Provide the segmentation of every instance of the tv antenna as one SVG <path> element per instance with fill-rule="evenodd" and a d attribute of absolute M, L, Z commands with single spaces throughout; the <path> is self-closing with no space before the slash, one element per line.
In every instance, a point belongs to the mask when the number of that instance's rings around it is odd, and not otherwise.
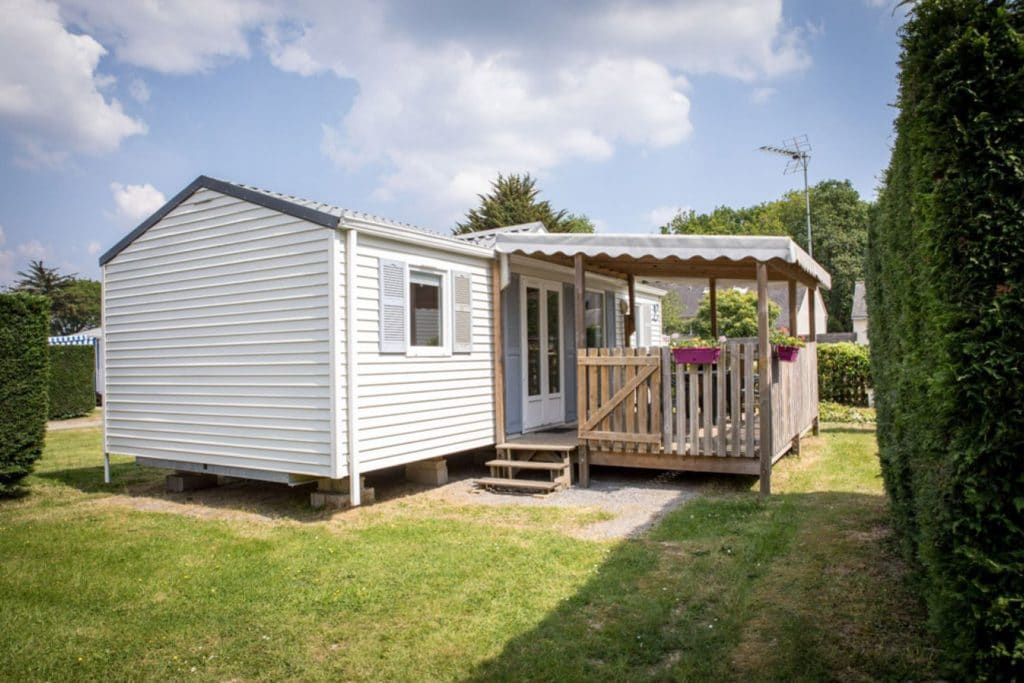
<path fill-rule="evenodd" d="M 783 141 L 782 146 L 766 145 L 758 148 L 762 151 L 783 156 L 788 159 L 784 174 L 792 174 L 802 170 L 804 182 L 808 254 L 813 257 L 811 222 L 808 180 L 808 165 L 812 148 L 806 134 Z"/>

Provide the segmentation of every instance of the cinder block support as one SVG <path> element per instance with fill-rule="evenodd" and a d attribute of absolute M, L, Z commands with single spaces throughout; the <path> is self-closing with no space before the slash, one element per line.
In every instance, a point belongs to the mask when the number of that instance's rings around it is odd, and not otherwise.
<path fill-rule="evenodd" d="M 167 476 L 165 482 L 167 491 L 176 493 L 194 490 L 198 490 L 218 486 L 218 475 L 188 472 L 177 472 Z"/>
<path fill-rule="evenodd" d="M 344 509 L 352 507 L 349 478 L 337 479 L 331 479 L 323 478 L 318 480 L 318 490 L 310 493 L 310 503 L 313 508 L 323 508 Z M 360 477 L 360 504 L 366 504 L 373 503 L 375 499 L 375 489 L 365 487 L 365 479 Z"/>
<path fill-rule="evenodd" d="M 436 486 L 447 484 L 449 480 L 446 460 L 443 458 L 432 459 L 410 463 L 405 466 L 405 476 L 408 481 L 427 485 Z"/>

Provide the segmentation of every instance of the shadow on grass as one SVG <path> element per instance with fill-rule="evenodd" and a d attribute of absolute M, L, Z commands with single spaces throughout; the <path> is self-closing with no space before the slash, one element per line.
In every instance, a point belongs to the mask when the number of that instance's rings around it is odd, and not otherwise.
<path fill-rule="evenodd" d="M 924 646 L 921 607 L 903 585 L 903 569 L 888 534 L 881 496 L 831 492 L 778 495 L 766 502 L 749 493 L 697 499 L 671 513 L 645 536 L 618 544 L 586 584 L 529 631 L 509 641 L 498 656 L 481 664 L 469 679 L 474 681 L 515 680 L 684 680 L 894 679 L 927 678 L 933 651 Z"/>
<path fill-rule="evenodd" d="M 35 477 L 76 489 L 84 493 L 109 493 L 133 498 L 140 509 L 160 511 L 163 503 L 169 512 L 175 504 L 196 504 L 228 513 L 251 514 L 269 518 L 285 518 L 302 522 L 321 521 L 327 513 L 309 507 L 309 496 L 312 486 L 292 487 L 282 484 L 245 480 L 226 480 L 221 484 L 211 488 L 175 493 L 166 490 L 165 478 L 171 471 L 137 465 L 133 462 L 122 462 L 111 463 L 111 484 L 103 484 L 103 466 L 77 467 L 36 472 Z"/>

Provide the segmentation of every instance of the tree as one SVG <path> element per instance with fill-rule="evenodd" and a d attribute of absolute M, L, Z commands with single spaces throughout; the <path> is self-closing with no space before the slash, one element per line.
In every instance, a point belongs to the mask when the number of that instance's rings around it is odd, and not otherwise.
<path fill-rule="evenodd" d="M 539 191 L 536 186 L 536 180 L 528 174 L 522 175 L 511 174 L 507 176 L 499 174 L 497 180 L 493 182 L 491 193 L 479 196 L 481 206 L 468 211 L 465 222 L 459 223 L 452 233 L 457 235 L 525 223 L 542 222 L 549 232 L 593 232 L 593 224 L 584 216 L 569 215 L 566 210 L 554 211 L 548 201 L 538 201 Z"/>
<path fill-rule="evenodd" d="M 814 257 L 832 276 L 832 288 L 823 294 L 829 314 L 829 331 L 852 331 L 852 303 L 854 282 L 864 277 L 864 261 L 866 248 L 869 204 L 861 199 L 859 194 L 849 181 L 825 180 L 813 186 L 810 191 L 812 233 Z M 803 192 L 788 192 L 779 203 L 779 213 L 789 235 L 806 250 L 806 210 Z"/>
<path fill-rule="evenodd" d="M 663 334 L 681 334 L 686 332 L 688 328 L 688 321 L 683 318 L 682 313 L 682 303 L 677 292 L 673 289 L 669 289 L 668 293 L 663 297 L 661 302 L 662 322 Z"/>
<path fill-rule="evenodd" d="M 756 292 L 744 292 L 734 289 L 717 291 L 718 334 L 731 338 L 744 337 L 754 337 L 758 335 L 757 296 Z M 710 295 L 706 293 L 692 322 L 692 331 L 696 336 L 711 338 L 711 324 Z M 776 303 L 769 301 L 769 328 L 773 328 L 782 311 Z"/>
<path fill-rule="evenodd" d="M 787 235 L 787 230 L 780 218 L 777 203 L 765 203 L 754 206 L 738 209 L 722 206 L 717 207 L 709 214 L 699 214 L 693 210 L 679 213 L 660 229 L 662 234 L 718 234 L 741 235 Z"/>
<path fill-rule="evenodd" d="M 97 327 L 101 324 L 101 283 L 95 280 L 75 278 L 71 281 L 53 301 L 54 309 L 52 326 L 58 334 L 73 334 L 85 329 Z"/>
<path fill-rule="evenodd" d="M 568 233 L 593 233 L 597 231 L 592 220 L 584 214 L 568 214 L 562 224 L 559 232 Z"/>
<path fill-rule="evenodd" d="M 51 305 L 51 334 L 57 335 L 73 334 L 87 328 L 99 326 L 101 319 L 101 284 L 96 281 L 63 274 L 56 268 L 47 268 L 42 261 L 30 261 L 28 270 L 17 273 L 20 279 L 11 290 L 43 296 L 49 300 Z"/>
<path fill-rule="evenodd" d="M 832 275 L 832 288 L 823 294 L 829 313 L 829 331 L 848 331 L 852 329 L 852 297 L 855 280 L 863 279 L 869 204 L 862 200 L 849 181 L 825 180 L 810 188 L 814 257 Z M 738 209 L 722 206 L 716 208 L 709 214 L 699 214 L 693 211 L 679 214 L 660 229 L 665 234 L 789 235 L 802 247 L 807 249 L 805 196 L 802 191 L 791 191 L 778 200 Z"/>
<path fill-rule="evenodd" d="M 31 260 L 27 271 L 20 271 L 16 274 L 21 278 L 11 290 L 43 296 L 53 300 L 73 280 L 73 276 L 61 274 L 57 268 L 46 268 L 42 260 Z"/>

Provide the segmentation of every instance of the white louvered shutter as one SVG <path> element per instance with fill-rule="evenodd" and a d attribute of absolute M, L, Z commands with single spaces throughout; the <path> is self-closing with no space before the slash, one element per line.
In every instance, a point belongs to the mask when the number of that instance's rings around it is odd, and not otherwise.
<path fill-rule="evenodd" d="M 406 301 L 407 277 L 406 264 L 401 261 L 381 259 L 379 266 L 379 288 L 380 310 L 379 340 L 381 353 L 404 353 L 406 349 Z"/>
<path fill-rule="evenodd" d="M 471 274 L 464 272 L 453 272 L 453 353 L 472 353 L 472 307 Z"/>

